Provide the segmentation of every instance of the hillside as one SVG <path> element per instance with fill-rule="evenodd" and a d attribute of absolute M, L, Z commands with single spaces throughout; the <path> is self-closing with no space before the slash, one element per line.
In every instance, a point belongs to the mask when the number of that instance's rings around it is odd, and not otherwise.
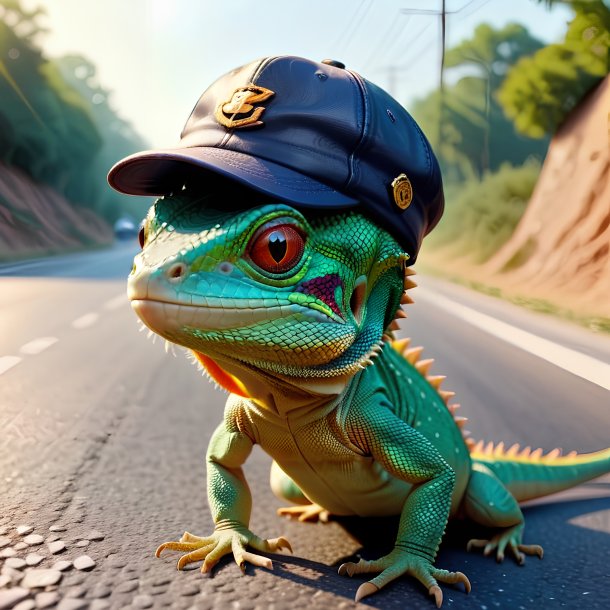
<path fill-rule="evenodd" d="M 0 261 L 14 260 L 20 258 L 44 255 L 87 247 L 110 244 L 114 238 L 111 226 L 90 210 L 75 206 L 49 186 L 37 183 L 21 170 L 0 163 Z"/>
<path fill-rule="evenodd" d="M 511 238 L 487 263 L 485 270 L 512 292 L 550 300 L 563 307 L 573 308 L 581 312 L 610 317 L 610 153 L 609 140 L 610 76 L 606 78 L 569 116 L 552 139 L 540 176 L 525 213 Z"/>

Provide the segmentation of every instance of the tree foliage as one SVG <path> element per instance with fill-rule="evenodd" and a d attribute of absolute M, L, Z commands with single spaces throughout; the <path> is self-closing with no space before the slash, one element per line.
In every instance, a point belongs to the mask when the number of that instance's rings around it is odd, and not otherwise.
<path fill-rule="evenodd" d="M 541 158 L 545 153 L 547 143 L 533 140 L 517 133 L 511 120 L 506 118 L 496 99 L 496 94 L 512 64 L 522 57 L 534 52 L 542 47 L 542 43 L 530 35 L 527 29 L 517 24 L 509 24 L 498 30 L 487 24 L 481 24 L 475 30 L 472 37 L 447 51 L 445 64 L 450 78 L 453 72 L 462 76 L 454 84 L 447 86 L 443 95 L 437 90 L 415 104 L 412 112 L 430 139 L 440 161 L 446 181 L 451 182 L 482 178 L 487 172 L 497 170 L 505 161 L 518 166 L 531 156 Z"/>
<path fill-rule="evenodd" d="M 450 200 L 438 229 L 429 238 L 433 245 L 453 245 L 452 251 L 457 251 L 461 255 L 468 254 L 477 263 L 485 262 L 510 238 L 526 207 L 539 175 L 540 165 L 537 161 L 532 160 L 516 168 L 507 163 L 503 164 L 497 172 L 488 174 L 480 181 L 473 180 L 461 185 L 455 184 L 449 186 L 446 199 Z"/>
<path fill-rule="evenodd" d="M 41 9 L 26 11 L 18 0 L 0 0 L 0 143 L 0 160 L 23 170 L 35 180 L 50 185 L 73 202 L 93 209 L 112 221 L 120 214 L 121 196 L 113 193 L 105 183 L 104 177 L 112 161 L 104 154 L 110 151 L 119 153 L 113 160 L 142 147 L 143 143 L 109 106 L 107 92 L 103 98 L 95 97 L 99 92 L 86 87 L 80 87 L 66 74 L 65 65 L 70 60 L 51 60 L 45 57 L 36 40 L 45 32 L 38 22 L 44 14 Z M 95 73 L 94 66 L 88 64 L 89 72 Z M 88 63 L 80 57 L 80 63 Z"/>
<path fill-rule="evenodd" d="M 584 95 L 609 73 L 608 54 L 610 46 L 610 9 L 600 0 L 572 2 L 575 13 L 574 19 L 570 22 L 564 42 L 544 47 L 529 57 L 522 58 L 509 72 L 498 93 L 498 98 L 507 116 L 513 119 L 517 128 L 522 134 L 539 138 L 555 132 L 570 111 L 577 105 Z"/>

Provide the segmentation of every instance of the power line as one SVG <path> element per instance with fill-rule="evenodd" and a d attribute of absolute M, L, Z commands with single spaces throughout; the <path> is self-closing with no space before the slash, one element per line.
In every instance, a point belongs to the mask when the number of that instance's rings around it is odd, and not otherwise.
<path fill-rule="evenodd" d="M 358 29 L 364 18 L 372 6 L 373 0 L 361 0 L 361 1 L 357 8 L 352 15 L 352 17 L 341 34 L 334 45 L 337 47 L 341 46 L 345 42 L 348 44 L 354 32 Z M 361 14 L 358 13 L 364 8 Z"/>
<path fill-rule="evenodd" d="M 389 27 L 381 37 L 379 43 L 372 52 L 365 64 L 365 68 L 374 63 L 380 52 L 382 52 L 381 56 L 387 55 L 395 45 L 397 40 L 400 40 L 399 36 L 394 36 L 394 32 L 401 24 L 400 16 L 401 18 L 401 13 L 397 10 L 393 17 Z M 409 14 L 402 28 L 406 28 L 411 19 Z"/>

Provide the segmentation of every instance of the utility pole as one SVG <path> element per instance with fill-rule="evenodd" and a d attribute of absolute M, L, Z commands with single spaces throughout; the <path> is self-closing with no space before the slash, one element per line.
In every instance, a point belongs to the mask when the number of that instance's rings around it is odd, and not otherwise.
<path fill-rule="evenodd" d="M 440 19 L 441 27 L 441 57 L 439 81 L 439 114 L 438 137 L 438 142 L 437 146 L 439 150 L 442 143 L 443 121 L 444 98 L 445 94 L 444 87 L 444 71 L 445 57 L 446 35 L 446 0 L 442 0 L 441 3 Z"/>

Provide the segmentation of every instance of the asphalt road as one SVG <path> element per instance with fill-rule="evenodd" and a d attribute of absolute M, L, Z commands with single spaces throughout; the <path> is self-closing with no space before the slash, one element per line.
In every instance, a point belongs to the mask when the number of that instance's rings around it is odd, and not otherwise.
<path fill-rule="evenodd" d="M 140 332 L 125 296 L 125 280 L 135 248 L 124 244 L 113 249 L 0 267 L 0 610 L 23 598 L 18 610 L 57 604 L 63 610 L 114 608 L 351 608 L 359 581 L 337 576 L 336 565 L 356 553 L 371 558 L 392 540 L 394 521 L 349 520 L 327 524 L 301 524 L 276 517 L 278 502 L 268 488 L 269 457 L 255 450 L 245 470 L 255 498 L 251 528 L 263 537 L 288 536 L 295 555 L 274 555 L 274 572 L 250 566 L 243 577 L 232 560 L 222 561 L 213 578 L 203 577 L 197 569 L 175 572 L 176 555 L 152 556 L 158 543 L 179 537 L 184 530 L 203 535 L 209 533 L 211 521 L 205 497 L 204 455 L 211 432 L 221 416 L 225 396 L 206 382 L 178 349 L 174 358 Z M 474 437 L 585 452 L 610 446 L 610 395 L 598 378 L 594 383 L 539 356 L 530 336 L 550 340 L 551 358 L 582 353 L 586 367 L 610 362 L 610 339 L 429 278 L 422 277 L 402 332 L 426 347 L 423 357 L 436 357 L 433 373 L 447 375 L 446 389 L 455 390 Z M 545 559 L 529 558 L 525 568 L 466 553 L 463 546 L 470 533 L 463 523 L 451 526 L 436 563 L 439 567 L 466 572 L 473 585 L 470 595 L 446 585 L 444 607 L 471 609 L 610 608 L 610 477 L 606 477 L 525 508 L 527 542 L 544 545 Z M 434 608 L 421 586 L 411 579 L 400 579 L 364 603 L 375 608 Z M 87 554 L 96 564 L 87 570 L 68 567 L 58 583 L 36 588 L 36 578 L 57 579 L 57 570 L 41 574 L 17 560 L 28 557 L 38 571 Z M 475 318 L 469 321 L 464 317 L 471 309 L 508 325 L 510 337 L 503 339 Z M 15 527 L 28 524 L 33 530 L 20 536 Z M 524 349 L 515 345 L 523 336 L 528 340 Z"/>

